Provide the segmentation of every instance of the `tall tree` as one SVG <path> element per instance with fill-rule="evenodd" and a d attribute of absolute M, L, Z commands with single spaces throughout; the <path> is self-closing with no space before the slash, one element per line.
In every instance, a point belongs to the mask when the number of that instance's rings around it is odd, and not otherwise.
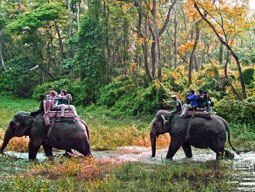
<path fill-rule="evenodd" d="M 216 4 L 211 4 L 211 7 L 215 9 L 214 13 L 216 13 L 219 15 L 220 19 L 220 21 L 219 21 L 207 10 L 203 4 L 197 1 L 194 1 L 194 6 L 204 21 L 208 24 L 215 34 L 219 40 L 221 44 L 223 44 L 227 49 L 230 53 L 234 59 L 238 69 L 239 75 L 242 91 L 242 98 L 245 99 L 246 99 L 247 96 L 246 95 L 245 85 L 243 76 L 241 66 L 239 59 L 237 55 L 231 47 L 226 29 L 224 22 L 225 21 L 222 13 L 221 12 L 220 8 L 215 5 Z M 213 20 L 216 25 L 215 27 L 212 22 L 208 19 L 206 18 L 205 14 L 208 14 Z M 237 17 L 236 20 L 241 19 L 241 14 L 238 19 Z M 235 13 L 238 11 L 238 9 L 234 9 Z M 242 13 L 240 10 L 239 11 L 239 13 Z M 219 30 L 221 31 L 219 34 Z M 227 75 L 226 71 L 225 74 Z M 201 10 L 202 8 L 203 12 Z M 237 21 L 240 22 L 240 21 L 241 20 Z"/>

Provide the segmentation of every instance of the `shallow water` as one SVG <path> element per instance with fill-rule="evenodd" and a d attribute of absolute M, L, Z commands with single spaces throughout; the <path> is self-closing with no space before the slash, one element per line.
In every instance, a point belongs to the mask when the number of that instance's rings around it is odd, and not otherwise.
<path fill-rule="evenodd" d="M 151 158 L 151 148 L 131 146 L 121 147 L 115 150 L 97 151 L 92 151 L 93 156 L 98 159 L 107 159 L 115 161 L 122 161 L 129 162 L 127 161 L 136 162 L 142 162 L 154 164 L 172 163 L 165 160 L 166 155 L 168 148 L 161 149 L 157 149 L 156 156 L 155 158 Z M 232 169 L 237 171 L 239 174 L 233 174 L 233 177 L 230 182 L 233 187 L 233 191 L 255 191 L 255 152 L 251 152 L 247 153 L 238 155 L 236 153 L 233 160 L 228 160 L 226 161 Z M 197 149 L 193 148 L 192 150 L 193 156 L 190 160 L 186 158 L 183 151 L 179 150 L 174 157 L 173 160 L 175 163 L 192 162 L 196 162 L 207 163 L 216 162 L 216 155 L 213 151 L 205 149 Z M 28 153 L 24 153 L 8 151 L 4 153 L 11 157 L 18 158 L 19 161 L 28 161 Z M 40 163 L 46 160 L 46 156 L 41 152 L 37 154 L 37 159 Z M 59 151 L 54 153 L 59 155 L 65 152 Z M 3 174 L 0 175 L 3 176 Z"/>

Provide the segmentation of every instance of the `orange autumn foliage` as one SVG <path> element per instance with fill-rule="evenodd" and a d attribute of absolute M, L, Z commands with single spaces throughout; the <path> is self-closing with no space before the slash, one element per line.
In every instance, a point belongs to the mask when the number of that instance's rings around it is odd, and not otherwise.
<path fill-rule="evenodd" d="M 132 145 L 137 146 L 147 147 L 151 147 L 150 136 L 148 135 L 145 137 L 141 136 L 137 138 L 134 138 L 132 141 Z M 163 134 L 165 135 L 161 135 L 157 138 L 156 145 L 159 149 L 160 148 L 168 147 L 170 143 L 171 139 L 169 135 L 170 134 Z"/>
<path fill-rule="evenodd" d="M 7 150 L 19 152 L 24 152 L 28 151 L 29 138 L 27 137 L 16 137 L 12 138 L 9 142 L 7 146 Z"/>
<path fill-rule="evenodd" d="M 184 44 L 179 46 L 178 45 L 178 49 L 181 55 L 185 55 L 186 52 L 191 51 L 192 51 L 194 44 L 194 42 L 193 41 L 189 41 Z"/>
<path fill-rule="evenodd" d="M 24 152 L 28 151 L 28 147 L 29 139 L 28 137 L 15 137 L 11 139 L 8 144 L 6 150 L 14 151 L 19 152 Z M 4 137 L 4 133 L 2 129 L 0 129 L 0 145 L 2 145 Z"/>
<path fill-rule="evenodd" d="M 69 177 L 74 177 L 79 180 L 84 179 L 99 179 L 99 176 L 104 173 L 109 171 L 115 167 L 123 164 L 123 161 L 121 161 L 117 159 L 105 159 L 85 158 L 87 159 L 81 158 L 72 158 L 70 159 L 60 160 L 56 160 L 55 159 L 54 164 L 50 163 L 46 163 L 45 165 L 35 165 L 33 170 L 29 173 L 27 173 L 23 176 L 30 176 L 28 175 L 39 176 L 37 175 L 47 176 L 48 179 L 54 180 L 64 176 Z"/>

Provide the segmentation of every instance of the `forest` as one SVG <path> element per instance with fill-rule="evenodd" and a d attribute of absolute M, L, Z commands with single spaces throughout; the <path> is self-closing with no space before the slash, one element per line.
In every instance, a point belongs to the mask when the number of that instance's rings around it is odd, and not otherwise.
<path fill-rule="evenodd" d="M 39 95 L 47 95 L 52 87 L 58 92 L 63 88 L 73 95 L 72 104 L 76 106 L 78 112 L 89 125 L 91 138 L 90 142 L 97 158 L 84 161 L 80 159 L 57 159 L 53 165 L 49 162 L 36 164 L 30 163 L 24 165 L 22 160 L 11 157 L 0 156 L 0 170 L 4 170 L 5 174 L 0 174 L 1 180 L 0 191 L 26 191 L 32 186 L 31 191 L 111 191 L 196 191 L 230 191 L 234 189 L 230 183 L 233 172 L 239 171 L 233 163 L 195 162 L 172 163 L 168 165 L 157 162 L 143 163 L 144 159 L 126 163 L 115 159 L 101 158 L 101 150 L 112 150 L 118 154 L 126 153 L 135 154 L 140 153 L 138 149 L 126 149 L 125 146 L 140 146 L 150 151 L 150 135 L 151 121 L 159 109 L 173 110 L 175 105 L 170 96 L 175 94 L 184 104 L 189 89 L 193 88 L 197 94 L 199 90 L 206 90 L 213 102 L 216 114 L 227 120 L 230 126 L 232 143 L 239 148 L 255 149 L 255 8 L 253 0 L 82 0 L 0 0 L 0 143 L 2 143 L 8 123 L 17 111 L 35 111 L 39 106 Z M 27 152 L 28 138 L 13 138 L 6 150 L 20 152 Z M 168 135 L 161 135 L 157 141 L 157 148 L 162 149 L 168 147 L 171 139 Z M 247 171 L 254 174 L 254 161 Z M 13 172 L 12 167 L 19 167 Z M 155 182 L 155 187 L 149 184 Z M 165 152 L 161 158 L 165 158 Z M 39 181 L 35 178 L 43 178 Z M 9 187 L 8 182 L 13 183 Z"/>

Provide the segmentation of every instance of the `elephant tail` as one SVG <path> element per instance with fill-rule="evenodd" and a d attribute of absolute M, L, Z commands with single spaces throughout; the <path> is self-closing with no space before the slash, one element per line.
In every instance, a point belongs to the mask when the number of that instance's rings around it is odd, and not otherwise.
<path fill-rule="evenodd" d="M 242 153 L 246 153 L 250 151 L 245 149 L 246 150 L 239 150 L 235 149 L 231 143 L 230 136 L 230 128 L 227 123 L 226 120 L 222 119 L 225 126 L 226 130 L 228 133 L 228 142 L 232 149 L 238 154 Z"/>

